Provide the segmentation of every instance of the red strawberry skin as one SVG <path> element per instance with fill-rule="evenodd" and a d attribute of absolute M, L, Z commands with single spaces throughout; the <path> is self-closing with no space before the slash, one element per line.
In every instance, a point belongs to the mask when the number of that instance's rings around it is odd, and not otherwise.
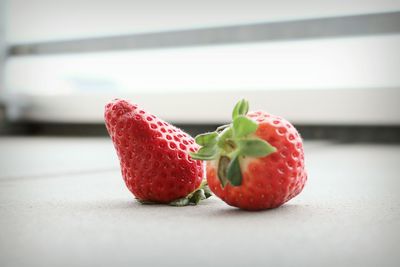
<path fill-rule="evenodd" d="M 107 130 L 113 142 L 119 158 L 123 178 L 128 188 L 138 200 L 166 203 L 185 197 L 200 186 L 203 176 L 203 165 L 201 161 L 191 159 L 189 152 L 197 151 L 198 147 L 192 138 L 181 130 L 162 120 L 125 100 L 117 99 L 106 105 L 104 113 Z"/>
<path fill-rule="evenodd" d="M 265 157 L 257 158 L 241 158 L 241 166 L 243 177 L 241 186 L 233 186 L 228 183 L 223 189 L 217 175 L 217 164 L 216 160 L 207 162 L 207 181 L 212 192 L 228 204 L 242 209 L 251 210 L 259 210 L 275 208 L 290 200 L 301 192 L 307 179 L 304 163 L 304 154 L 302 140 L 297 131 L 289 122 L 282 118 L 260 111 L 248 113 L 247 117 L 257 122 L 258 127 L 255 133 L 256 136 L 266 141 L 277 149 L 277 151 Z"/>

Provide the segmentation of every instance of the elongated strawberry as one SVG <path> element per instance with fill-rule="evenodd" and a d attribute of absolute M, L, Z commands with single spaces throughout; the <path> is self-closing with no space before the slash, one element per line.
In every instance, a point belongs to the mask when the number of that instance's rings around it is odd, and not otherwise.
<path fill-rule="evenodd" d="M 119 158 L 123 178 L 128 188 L 141 203 L 157 202 L 180 206 L 190 204 L 195 204 L 211 195 L 205 182 L 202 183 L 204 168 L 202 161 L 192 159 L 189 154 L 190 151 L 196 151 L 198 147 L 192 138 L 181 130 L 162 120 L 125 100 L 116 99 L 105 106 L 105 120 L 107 129 L 112 139 Z"/>
<path fill-rule="evenodd" d="M 300 193 L 304 186 L 307 179 L 304 163 L 304 154 L 302 140 L 296 129 L 285 119 L 260 111 L 248 113 L 249 107 L 247 100 L 241 100 L 236 105 L 232 113 L 233 123 L 219 127 L 215 132 L 208 133 L 197 136 L 195 140 L 202 147 L 195 153 L 191 154 L 193 158 L 207 160 L 207 181 L 212 192 L 228 204 L 247 210 L 260 210 L 278 207 Z"/>

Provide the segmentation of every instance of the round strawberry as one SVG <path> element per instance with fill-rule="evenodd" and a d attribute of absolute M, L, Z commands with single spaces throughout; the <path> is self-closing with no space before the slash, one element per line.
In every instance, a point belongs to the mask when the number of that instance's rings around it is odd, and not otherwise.
<path fill-rule="evenodd" d="M 123 178 L 128 188 L 140 202 L 145 203 L 153 202 L 160 203 L 167 203 L 180 206 L 190 204 L 195 204 L 211 195 L 205 182 L 202 183 L 204 168 L 202 161 L 192 159 L 188 152 L 196 151 L 198 147 L 193 138 L 177 128 L 125 100 L 116 99 L 105 106 L 105 120 L 107 129 L 112 139 L 119 158 Z"/>
<path fill-rule="evenodd" d="M 249 106 L 247 100 L 241 100 L 236 105 L 232 115 L 233 123 L 219 127 L 215 132 L 208 133 L 197 136 L 195 140 L 202 147 L 195 153 L 191 154 L 193 158 L 207 160 L 207 180 L 211 191 L 229 205 L 248 210 L 260 210 L 278 207 L 300 193 L 304 186 L 307 179 L 304 163 L 304 154 L 302 140 L 296 129 L 285 119 L 260 111 L 248 113 Z"/>

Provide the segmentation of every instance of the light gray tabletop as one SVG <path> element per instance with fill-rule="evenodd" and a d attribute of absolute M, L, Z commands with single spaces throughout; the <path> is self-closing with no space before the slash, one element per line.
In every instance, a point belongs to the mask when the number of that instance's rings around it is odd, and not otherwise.
<path fill-rule="evenodd" d="M 2 137 L 0 141 L 0 266 L 240 266 L 400 266 L 399 246 L 400 242 L 400 145 L 354 144 L 338 144 L 326 142 L 306 142 L 306 164 L 309 174 L 309 180 L 303 193 L 280 208 L 262 212 L 246 212 L 228 206 L 214 197 L 197 206 L 179 208 L 166 206 L 138 204 L 126 188 L 119 172 L 117 159 L 110 140 L 106 138 L 77 138 L 21 137 L 10 138 Z"/>

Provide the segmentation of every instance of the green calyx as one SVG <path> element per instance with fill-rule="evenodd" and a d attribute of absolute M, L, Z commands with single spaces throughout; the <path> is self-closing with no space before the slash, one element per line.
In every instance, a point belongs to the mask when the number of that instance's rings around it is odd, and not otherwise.
<path fill-rule="evenodd" d="M 206 199 L 213 195 L 212 194 L 208 186 L 207 180 L 203 180 L 199 187 L 195 190 L 186 196 L 186 197 L 175 200 L 168 203 L 170 205 L 179 207 L 191 205 L 196 205 L 201 201 Z M 138 199 L 136 200 L 142 204 L 148 205 L 155 204 L 160 204 L 157 202 L 149 201 L 145 200 L 141 200 L 137 198 Z"/>
<path fill-rule="evenodd" d="M 194 191 L 185 197 L 180 199 L 175 200 L 169 203 L 169 205 L 174 206 L 179 206 L 196 205 L 201 201 L 206 199 L 213 195 L 212 194 L 208 186 L 208 184 L 206 180 L 204 180 L 199 187 L 199 188 Z"/>
<path fill-rule="evenodd" d="M 249 104 L 247 100 L 241 99 L 235 106 L 232 113 L 232 123 L 218 127 L 216 131 L 198 135 L 195 139 L 196 143 L 202 147 L 195 153 L 190 154 L 193 159 L 202 160 L 217 160 L 218 164 L 218 177 L 223 188 L 228 182 L 233 186 L 240 186 L 242 182 L 242 172 L 240 166 L 240 161 L 246 157 L 264 157 L 276 151 L 277 149 L 264 140 L 254 135 L 258 127 L 257 123 L 246 116 L 249 110 Z"/>

